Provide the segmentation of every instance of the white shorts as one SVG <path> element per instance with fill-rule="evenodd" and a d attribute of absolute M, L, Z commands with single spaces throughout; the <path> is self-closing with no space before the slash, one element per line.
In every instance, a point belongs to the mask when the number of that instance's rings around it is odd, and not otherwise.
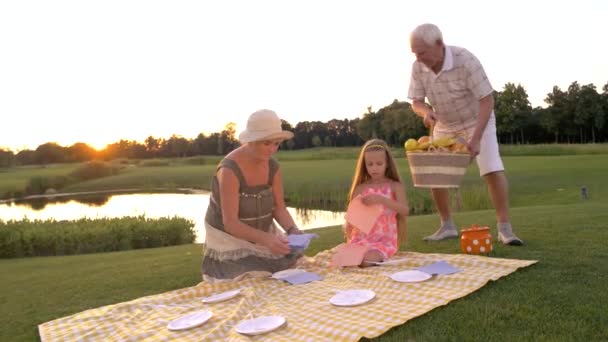
<path fill-rule="evenodd" d="M 477 156 L 476 161 L 479 169 L 480 177 L 490 173 L 504 170 L 504 166 L 500 155 L 496 132 L 496 126 L 495 117 L 492 115 L 488 121 L 480 142 L 480 152 Z M 474 131 L 475 127 L 457 132 L 438 131 L 436 128 L 433 133 L 435 139 L 444 136 L 452 136 L 456 135 L 464 137 L 468 142 Z"/>

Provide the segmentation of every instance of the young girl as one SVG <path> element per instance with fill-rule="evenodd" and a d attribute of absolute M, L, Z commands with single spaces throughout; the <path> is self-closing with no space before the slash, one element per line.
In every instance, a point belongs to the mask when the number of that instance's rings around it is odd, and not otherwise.
<path fill-rule="evenodd" d="M 378 139 L 373 139 L 366 142 L 362 148 L 357 163 L 349 196 L 349 202 L 360 194 L 363 203 L 367 205 L 380 204 L 384 209 L 371 230 L 367 234 L 346 222 L 345 227 L 345 235 L 347 243 L 370 247 L 363 260 L 361 265 L 365 266 L 370 262 L 378 262 L 386 260 L 395 254 L 398 249 L 398 244 L 405 241 L 407 232 L 406 218 L 409 213 L 409 209 L 403 185 L 393 157 L 388 146 L 385 141 Z"/>

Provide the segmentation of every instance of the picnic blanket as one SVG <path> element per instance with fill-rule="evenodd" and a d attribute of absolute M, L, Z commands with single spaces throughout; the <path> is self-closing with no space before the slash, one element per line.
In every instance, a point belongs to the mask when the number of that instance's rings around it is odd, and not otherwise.
<path fill-rule="evenodd" d="M 319 253 L 314 257 L 302 257 L 296 267 L 322 275 L 323 280 L 295 286 L 273 278 L 250 278 L 237 282 L 212 284 L 203 282 L 195 286 L 93 309 L 44 323 L 38 326 L 42 341 L 191 341 L 215 341 L 219 340 L 238 341 L 262 340 L 267 341 L 357 341 L 363 337 L 373 338 L 398 325 L 475 291 L 491 280 L 496 280 L 521 268 L 534 264 L 535 260 L 518 260 L 459 254 L 426 254 L 411 252 L 398 252 L 393 259 L 406 258 L 405 262 L 389 266 L 330 268 L 328 264 L 336 248 Z M 402 283 L 391 280 L 386 274 L 428 265 L 442 260 L 463 271 L 453 274 L 435 276 L 427 281 L 416 283 Z M 255 336 L 247 336 L 237 333 L 233 327 L 241 320 L 268 315 L 279 315 L 287 318 L 287 324 L 274 331 Z M 370 289 L 376 292 L 376 297 L 366 304 L 352 307 L 337 307 L 328 302 L 339 290 Z M 186 314 L 203 309 L 212 311 L 213 317 L 202 325 L 189 330 L 171 331 L 166 328 L 169 322 Z M 210 304 L 201 303 L 201 298 L 217 293 L 242 288 L 240 295 L 226 301 Z"/>

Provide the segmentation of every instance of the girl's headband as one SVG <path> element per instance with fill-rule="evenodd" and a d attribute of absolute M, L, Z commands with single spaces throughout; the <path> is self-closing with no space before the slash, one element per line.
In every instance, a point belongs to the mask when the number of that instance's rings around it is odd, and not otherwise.
<path fill-rule="evenodd" d="M 376 144 L 372 145 L 370 145 L 366 147 L 366 150 L 373 148 L 377 148 L 384 149 L 386 148 L 382 145 Z"/>

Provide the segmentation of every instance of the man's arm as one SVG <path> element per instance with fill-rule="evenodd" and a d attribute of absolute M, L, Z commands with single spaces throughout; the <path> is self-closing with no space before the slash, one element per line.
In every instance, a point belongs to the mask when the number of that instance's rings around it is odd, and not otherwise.
<path fill-rule="evenodd" d="M 435 114 L 431 107 L 422 100 L 413 100 L 412 109 L 419 117 L 423 118 L 424 125 L 427 127 L 434 125 L 437 119 Z"/>
<path fill-rule="evenodd" d="M 473 134 L 468 144 L 468 148 L 472 155 L 475 156 L 479 154 L 480 148 L 480 141 L 487 124 L 491 115 L 494 105 L 494 100 L 492 92 L 491 94 L 487 95 L 479 100 L 479 114 L 477 118 L 477 123 Z"/>

